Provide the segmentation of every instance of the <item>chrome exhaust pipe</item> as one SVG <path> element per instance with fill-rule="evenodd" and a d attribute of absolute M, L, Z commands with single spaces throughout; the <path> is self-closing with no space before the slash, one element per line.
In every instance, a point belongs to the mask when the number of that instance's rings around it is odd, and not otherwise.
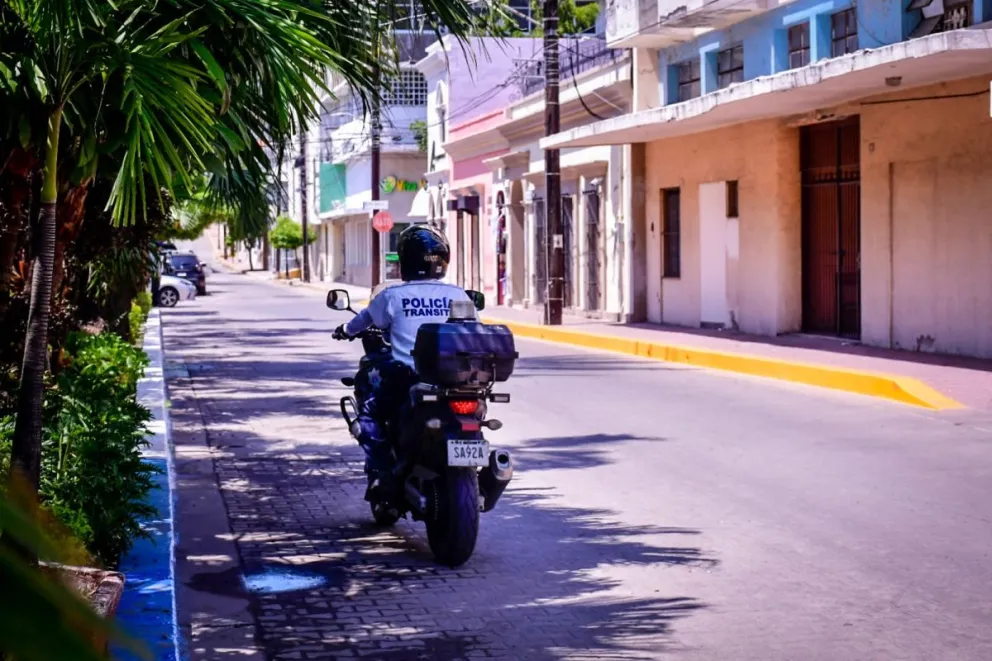
<path fill-rule="evenodd" d="M 484 500 L 482 512 L 489 512 L 494 508 L 513 476 L 513 465 L 510 453 L 505 450 L 492 450 L 489 459 L 489 464 L 480 471 L 478 479 L 480 491 Z"/>

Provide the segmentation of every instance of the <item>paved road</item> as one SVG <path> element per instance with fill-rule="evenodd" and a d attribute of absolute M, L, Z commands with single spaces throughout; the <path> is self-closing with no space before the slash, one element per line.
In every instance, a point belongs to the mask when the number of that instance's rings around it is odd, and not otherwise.
<path fill-rule="evenodd" d="M 476 556 L 455 572 L 434 566 L 421 524 L 403 523 L 387 533 L 374 528 L 362 499 L 361 452 L 350 440 L 333 403 L 345 391 L 336 380 L 352 372 L 359 347 L 330 341 L 330 329 L 345 318 L 324 308 L 319 293 L 261 282 L 250 276 L 217 274 L 210 281 L 213 294 L 165 314 L 178 469 L 178 596 L 181 621 L 194 659 L 515 659 L 712 659 L 717 660 L 992 659 L 992 499 L 992 434 L 977 425 L 852 396 L 523 341 L 518 371 L 507 386 L 514 403 L 492 409 L 506 424 L 490 438 L 516 452 L 518 475 L 497 510 L 485 516 Z M 268 579 L 261 589 L 241 577 Z"/>

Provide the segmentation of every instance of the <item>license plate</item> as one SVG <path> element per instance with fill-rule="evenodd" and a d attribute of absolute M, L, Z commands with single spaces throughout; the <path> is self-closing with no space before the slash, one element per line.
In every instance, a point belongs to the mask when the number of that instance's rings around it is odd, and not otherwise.
<path fill-rule="evenodd" d="M 188 273 L 182 272 L 179 273 L 177 273 L 177 277 L 186 277 Z"/>
<path fill-rule="evenodd" d="M 448 442 L 448 466 L 461 466 L 480 467 L 488 464 L 489 450 L 489 442 L 482 440 L 462 440 L 450 439 Z"/>

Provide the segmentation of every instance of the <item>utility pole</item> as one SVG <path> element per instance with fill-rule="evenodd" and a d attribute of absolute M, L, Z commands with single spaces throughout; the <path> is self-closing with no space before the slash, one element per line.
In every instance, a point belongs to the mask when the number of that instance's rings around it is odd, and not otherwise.
<path fill-rule="evenodd" d="M 371 200 L 377 202 L 380 198 L 380 159 L 381 137 L 380 106 L 380 95 L 381 91 L 380 70 L 377 65 L 375 70 L 374 83 L 375 81 L 371 110 Z M 371 284 L 373 288 L 380 283 L 381 260 L 380 233 L 373 228 L 371 239 L 371 265 L 372 269 Z M 373 217 L 377 210 L 372 209 L 371 214 Z"/>
<path fill-rule="evenodd" d="M 548 226 L 546 252 L 548 263 L 548 289 L 545 306 L 544 323 L 548 325 L 562 325 L 565 262 L 561 208 L 560 154 L 557 149 L 545 149 L 546 186 L 546 219 Z M 543 16 L 545 71 L 545 136 L 557 134 L 560 129 L 559 87 L 558 0 L 543 0 Z"/>
<path fill-rule="evenodd" d="M 300 149 L 301 153 L 300 160 L 300 169 L 301 213 L 302 219 L 303 249 L 302 278 L 304 282 L 310 282 L 310 271 L 308 237 L 307 171 L 307 132 L 304 127 L 301 127 L 300 142 Z"/>

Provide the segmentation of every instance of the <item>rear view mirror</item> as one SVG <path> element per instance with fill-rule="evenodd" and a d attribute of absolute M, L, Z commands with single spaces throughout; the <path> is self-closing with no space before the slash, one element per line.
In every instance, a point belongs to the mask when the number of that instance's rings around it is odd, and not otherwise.
<path fill-rule="evenodd" d="M 469 297 L 478 311 L 481 311 L 485 309 L 485 295 L 481 292 L 476 291 L 472 290 L 466 290 L 466 293 Z"/>
<path fill-rule="evenodd" d="M 351 310 L 349 293 L 346 290 L 340 289 L 328 291 L 326 302 L 326 306 L 331 309 L 339 311 Z"/>

